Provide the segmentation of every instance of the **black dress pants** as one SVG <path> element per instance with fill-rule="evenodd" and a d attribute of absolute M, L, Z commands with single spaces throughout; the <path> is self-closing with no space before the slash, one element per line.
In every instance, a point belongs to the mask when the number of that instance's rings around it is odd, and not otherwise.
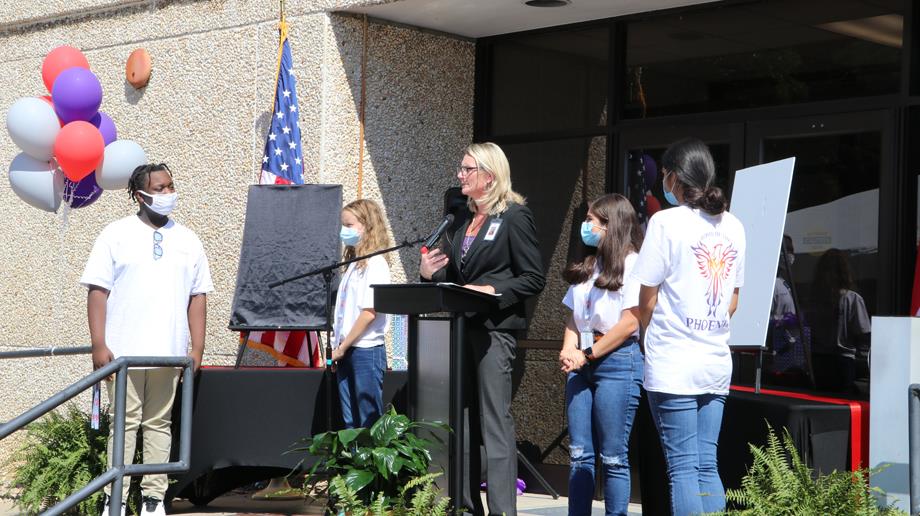
<path fill-rule="evenodd" d="M 488 514 L 516 516 L 517 453 L 515 428 L 511 411 L 512 389 L 512 367 L 516 352 L 516 340 L 513 334 L 505 331 L 489 330 L 470 324 L 467 328 L 466 351 L 466 371 L 464 384 L 466 404 L 465 411 L 465 434 L 467 441 L 465 463 L 464 491 L 462 504 L 468 511 L 477 516 L 484 514 L 480 494 L 480 484 L 482 477 L 482 461 L 480 446 L 484 448 L 487 490 Z"/>

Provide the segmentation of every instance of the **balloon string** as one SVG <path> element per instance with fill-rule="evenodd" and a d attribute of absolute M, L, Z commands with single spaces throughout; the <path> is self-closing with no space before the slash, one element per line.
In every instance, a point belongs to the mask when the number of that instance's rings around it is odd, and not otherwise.
<path fill-rule="evenodd" d="M 57 254 L 59 285 L 64 285 L 66 273 L 66 262 L 67 250 L 66 233 L 69 227 L 69 218 L 70 206 L 62 202 L 60 212 L 58 237 L 59 235 L 59 250 Z M 54 300 L 55 308 L 54 322 L 57 335 L 63 335 L 63 289 L 58 287 Z"/>

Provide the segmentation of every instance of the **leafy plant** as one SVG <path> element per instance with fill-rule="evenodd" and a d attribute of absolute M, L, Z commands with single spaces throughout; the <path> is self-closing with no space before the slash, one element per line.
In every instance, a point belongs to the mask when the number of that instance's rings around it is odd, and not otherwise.
<path fill-rule="evenodd" d="M 303 445 L 292 450 L 294 452 L 306 452 L 318 459 L 310 471 L 304 486 L 304 492 L 309 492 L 317 486 L 318 471 L 330 477 L 327 488 L 318 490 L 328 495 L 331 507 L 368 507 L 373 503 L 388 508 L 396 506 L 405 494 L 404 488 L 417 478 L 428 476 L 431 459 L 429 449 L 433 443 L 412 433 L 415 429 L 450 430 L 444 423 L 414 422 L 404 415 L 397 414 L 392 407 L 369 428 L 356 428 L 324 433 L 302 440 Z"/>
<path fill-rule="evenodd" d="M 89 415 L 70 404 L 64 414 L 53 412 L 28 426 L 25 444 L 10 459 L 9 464 L 15 466 L 13 484 L 21 488 L 16 505 L 27 513 L 34 514 L 60 501 L 87 484 L 106 469 L 106 441 L 108 433 L 108 420 L 99 431 L 91 430 Z M 83 500 L 76 508 L 75 514 L 98 514 L 101 509 L 102 495 L 101 491 Z"/>
<path fill-rule="evenodd" d="M 450 505 L 450 499 L 446 497 L 439 498 L 440 490 L 435 486 L 434 481 L 442 473 L 430 473 L 410 480 L 400 491 L 400 495 L 392 509 L 388 508 L 384 494 L 379 492 L 368 507 L 358 499 L 357 494 L 347 484 L 342 476 L 337 476 L 332 479 L 330 489 L 338 493 L 334 507 L 337 514 L 365 514 L 369 516 L 388 516 L 388 512 L 393 516 L 446 516 Z"/>
<path fill-rule="evenodd" d="M 749 445 L 754 461 L 743 479 L 741 489 L 726 491 L 726 500 L 740 507 L 721 514 L 744 516 L 822 515 L 851 516 L 895 515 L 904 513 L 893 507 L 879 507 L 873 493 L 880 493 L 881 489 L 868 487 L 869 476 L 879 470 L 860 469 L 852 472 L 836 471 L 815 477 L 812 470 L 802 460 L 788 431 L 784 430 L 782 441 L 768 424 L 768 441 L 766 447 Z"/>
<path fill-rule="evenodd" d="M 90 424 L 90 415 L 71 404 L 62 412 L 55 411 L 27 426 L 25 444 L 10 457 L 7 464 L 15 469 L 12 484 L 19 488 L 16 504 L 26 514 L 36 514 L 61 501 L 107 470 L 106 450 L 110 419 L 104 406 L 100 412 L 100 430 L 92 430 Z M 66 513 L 81 515 L 98 515 L 102 509 L 102 492 L 98 491 Z"/>
<path fill-rule="evenodd" d="M 439 498 L 440 492 L 433 481 L 442 474 L 438 472 L 425 475 L 413 479 L 402 488 L 401 495 L 398 502 L 394 508 L 393 514 L 409 516 L 445 516 L 450 508 L 450 500 L 447 496 Z"/>

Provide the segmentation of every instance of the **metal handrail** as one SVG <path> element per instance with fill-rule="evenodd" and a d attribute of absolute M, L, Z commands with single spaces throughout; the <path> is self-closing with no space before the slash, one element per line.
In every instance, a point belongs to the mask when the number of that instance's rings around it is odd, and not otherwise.
<path fill-rule="evenodd" d="M 105 472 L 91 481 L 85 486 L 41 514 L 49 516 L 57 516 L 70 509 L 108 484 L 113 484 L 109 502 L 111 507 L 120 507 L 124 477 L 152 474 L 183 473 L 189 471 L 191 434 L 191 415 L 193 388 L 193 377 L 192 360 L 188 357 L 121 357 L 100 368 L 10 421 L 0 425 L 0 440 L 6 437 L 56 408 L 111 375 L 115 374 L 115 402 L 113 439 L 111 467 Z M 155 464 L 124 464 L 125 416 L 127 373 L 129 367 L 182 367 L 181 414 L 179 436 L 179 461 Z M 62 348 L 28 349 L 0 353 L 0 359 L 21 358 L 30 358 L 59 355 L 91 354 L 91 347 L 60 347 Z"/>
<path fill-rule="evenodd" d="M 911 384 L 908 389 L 909 401 L 909 450 L 910 514 L 913 516 L 920 515 L 920 384 Z"/>

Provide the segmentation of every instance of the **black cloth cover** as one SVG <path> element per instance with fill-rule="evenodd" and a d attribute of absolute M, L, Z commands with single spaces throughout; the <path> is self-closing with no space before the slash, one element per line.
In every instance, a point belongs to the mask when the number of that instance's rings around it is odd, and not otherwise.
<path fill-rule="evenodd" d="M 256 481 L 287 475 L 303 459 L 308 470 L 315 461 L 303 453 L 285 453 L 301 439 L 329 430 L 326 411 L 331 409 L 332 429 L 341 429 L 341 418 L 336 383 L 329 386 L 327 374 L 321 369 L 299 368 L 243 368 L 203 367 L 196 380 L 192 418 L 191 458 L 188 473 L 173 475 L 165 499 L 186 498 L 196 505 L 205 505 L 213 499 L 233 489 Z M 407 372 L 387 370 L 384 377 L 384 404 L 392 403 L 398 412 L 405 413 Z M 181 409 L 181 392 L 173 406 L 173 460 L 177 460 Z"/>
<path fill-rule="evenodd" d="M 781 435 L 784 428 L 788 429 L 796 447 L 809 466 L 821 473 L 846 470 L 849 463 L 850 414 L 848 406 L 763 394 L 757 394 L 732 390 L 726 401 L 719 441 L 718 458 L 719 473 L 726 488 L 737 489 L 753 460 L 748 443 L 763 446 L 767 443 L 767 422 Z M 633 445 L 638 440 L 639 448 L 636 452 L 638 459 L 642 509 L 643 515 L 670 515 L 670 496 L 666 464 L 657 432 L 649 410 L 646 394 L 644 390 L 633 430 Z"/>
<path fill-rule="evenodd" d="M 342 204 L 341 185 L 251 185 L 248 193 L 246 217 L 236 285 L 229 327 L 232 331 L 265 330 L 329 329 L 325 309 L 326 295 L 322 275 L 315 275 L 269 289 L 269 284 L 337 261 L 340 257 L 339 229 Z"/>

